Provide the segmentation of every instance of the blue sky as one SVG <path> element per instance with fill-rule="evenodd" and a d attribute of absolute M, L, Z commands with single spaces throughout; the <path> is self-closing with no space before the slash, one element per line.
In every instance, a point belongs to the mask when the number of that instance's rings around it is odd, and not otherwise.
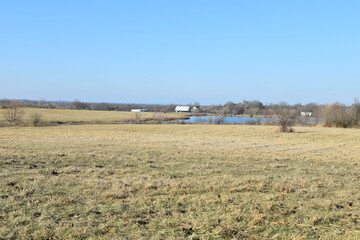
<path fill-rule="evenodd" d="M 355 98 L 360 98 L 360 1 L 304 0 L 285 1 L 269 0 L 234 1 L 202 0 L 169 0 L 93 1 L 89 0 L 33 1 L 0 1 L 0 98 L 63 100 L 75 100 L 97 102 L 186 104 L 196 101 L 202 104 L 222 104 L 228 101 L 259 100 L 265 103 L 276 103 L 282 101 L 290 103 L 326 103 L 339 102 L 351 104 Z"/>

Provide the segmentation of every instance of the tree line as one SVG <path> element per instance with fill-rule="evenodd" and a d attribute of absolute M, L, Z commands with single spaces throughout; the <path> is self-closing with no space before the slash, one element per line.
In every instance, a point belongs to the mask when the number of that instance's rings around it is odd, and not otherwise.
<path fill-rule="evenodd" d="M 77 99 L 70 101 L 48 101 L 44 99 L 41 99 L 37 101 L 31 100 L 16 100 L 0 99 L 0 107 L 4 107 L 10 102 L 18 102 L 22 107 L 29 108 L 37 108 L 60 109 L 68 109 L 85 110 L 108 111 L 131 111 L 131 109 L 148 109 L 154 112 L 173 112 L 177 104 L 146 104 L 124 103 L 98 103 L 84 102 Z"/>

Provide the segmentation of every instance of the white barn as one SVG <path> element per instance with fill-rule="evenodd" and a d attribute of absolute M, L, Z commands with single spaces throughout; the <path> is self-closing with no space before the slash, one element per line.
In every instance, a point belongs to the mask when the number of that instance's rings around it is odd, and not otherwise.
<path fill-rule="evenodd" d="M 147 109 L 132 109 L 131 112 L 149 112 L 149 110 Z"/>
<path fill-rule="evenodd" d="M 190 107 L 191 108 L 190 106 L 176 106 L 175 111 L 175 112 L 179 113 L 180 112 L 190 112 L 191 111 Z"/>

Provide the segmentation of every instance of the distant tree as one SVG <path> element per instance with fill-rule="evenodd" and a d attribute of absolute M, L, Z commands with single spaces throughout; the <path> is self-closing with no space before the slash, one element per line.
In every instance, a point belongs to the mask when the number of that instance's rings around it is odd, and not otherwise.
<path fill-rule="evenodd" d="M 5 120 L 13 124 L 17 124 L 21 122 L 23 117 L 25 113 L 23 109 L 21 107 L 20 103 L 16 102 L 17 101 L 12 101 L 4 106 L 5 109 L 2 114 Z"/>
<path fill-rule="evenodd" d="M 319 105 L 315 103 L 309 103 L 305 105 L 303 111 L 305 112 L 309 112 L 316 113 L 318 111 Z"/>
<path fill-rule="evenodd" d="M 89 104 L 81 102 L 80 101 L 76 99 L 76 100 L 73 101 L 71 105 L 73 109 L 83 110 L 87 109 L 91 109 L 90 108 Z"/>
<path fill-rule="evenodd" d="M 235 105 L 233 109 L 233 114 L 238 115 L 244 114 L 245 113 L 245 109 L 243 104 L 241 103 L 239 103 Z"/>
<path fill-rule="evenodd" d="M 195 101 L 190 105 L 197 108 L 200 108 L 200 103 L 196 101 Z"/>
<path fill-rule="evenodd" d="M 246 114 L 250 115 L 250 117 L 252 117 L 257 114 L 258 114 L 259 110 L 258 108 L 250 108 L 246 109 Z"/>
<path fill-rule="evenodd" d="M 280 128 L 280 132 L 291 132 L 293 131 L 292 127 L 294 124 L 294 122 L 298 115 L 296 110 L 292 109 L 286 102 L 283 102 L 279 103 L 278 107 L 275 112 L 278 119 L 279 119 L 278 122 Z"/>
<path fill-rule="evenodd" d="M 222 113 L 225 114 L 232 114 L 233 112 L 233 111 L 235 104 L 234 102 L 228 101 L 224 106 L 222 110 Z"/>
<path fill-rule="evenodd" d="M 354 121 L 354 125 L 359 126 L 360 122 L 360 104 L 358 99 L 356 98 L 354 101 L 353 105 L 352 106 L 352 110 Z"/>
<path fill-rule="evenodd" d="M 42 98 L 38 100 L 38 107 L 43 108 L 48 108 L 49 106 L 49 105 L 46 100 L 45 98 Z"/>
<path fill-rule="evenodd" d="M 262 111 L 265 107 L 262 102 L 261 102 L 257 100 L 251 101 L 245 101 L 244 99 L 243 104 L 245 111 L 244 113 L 251 116 L 262 113 Z"/>
<path fill-rule="evenodd" d="M 164 112 L 173 112 L 176 106 L 175 104 L 171 104 L 163 107 Z"/>

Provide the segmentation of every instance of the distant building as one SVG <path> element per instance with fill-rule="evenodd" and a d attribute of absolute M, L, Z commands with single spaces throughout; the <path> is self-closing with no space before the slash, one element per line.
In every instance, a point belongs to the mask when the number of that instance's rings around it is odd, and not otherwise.
<path fill-rule="evenodd" d="M 195 106 L 194 106 L 191 111 L 192 112 L 198 112 L 199 110 L 199 108 Z"/>
<path fill-rule="evenodd" d="M 312 117 L 312 112 L 302 112 L 301 111 L 300 116 L 305 117 Z"/>
<path fill-rule="evenodd" d="M 131 112 L 149 112 L 149 109 L 132 109 Z"/>
<path fill-rule="evenodd" d="M 191 108 L 190 106 L 176 106 L 175 111 L 175 112 L 179 113 L 180 112 L 190 112 L 191 111 L 190 107 Z"/>

